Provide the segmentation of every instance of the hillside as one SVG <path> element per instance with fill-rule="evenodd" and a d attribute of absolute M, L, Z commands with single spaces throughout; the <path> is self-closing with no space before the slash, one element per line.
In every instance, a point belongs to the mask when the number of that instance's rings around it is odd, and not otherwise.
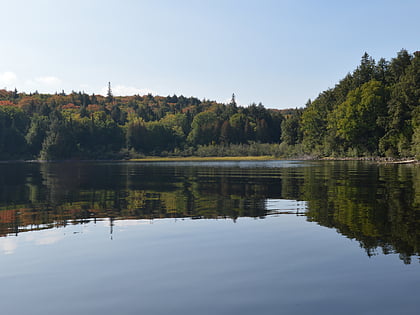
<path fill-rule="evenodd" d="M 410 55 L 406 50 L 402 50 L 390 62 L 382 58 L 377 62 L 365 52 L 360 65 L 332 88 L 320 93 L 316 99 L 307 103 L 305 108 L 280 110 L 265 108 L 261 103 L 242 107 L 237 105 L 233 94 L 230 104 L 175 95 L 165 97 L 152 95 L 117 97 L 113 96 L 111 85 L 106 96 L 91 95 L 81 92 L 46 94 L 0 90 L 0 159 L 41 159 L 45 160 L 68 159 L 116 159 L 141 157 L 147 155 L 174 156 L 221 156 L 256 155 L 299 156 L 308 155 L 320 157 L 331 156 L 341 157 L 372 156 L 403 157 L 413 156 L 420 157 L 420 51 Z"/>

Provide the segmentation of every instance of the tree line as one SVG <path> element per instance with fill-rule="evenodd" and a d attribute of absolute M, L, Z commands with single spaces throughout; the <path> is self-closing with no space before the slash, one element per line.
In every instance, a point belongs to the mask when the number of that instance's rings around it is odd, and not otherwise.
<path fill-rule="evenodd" d="M 396 57 L 388 61 L 382 58 L 377 62 L 366 53 L 362 57 L 360 65 L 351 73 L 347 74 L 336 86 L 323 92 L 313 101 L 308 101 L 304 110 L 296 112 L 287 125 L 290 125 L 288 138 L 284 137 L 288 144 L 300 144 L 303 151 L 319 156 L 375 156 L 398 157 L 420 156 L 420 51 L 410 55 L 406 50 L 401 50 Z"/>
<path fill-rule="evenodd" d="M 106 159 L 132 157 L 147 155 L 193 155 L 199 147 L 210 145 L 215 146 L 223 146 L 256 143 L 274 143 L 279 142 L 283 116 L 278 111 L 266 109 L 261 103 L 243 107 L 237 106 L 234 95 L 230 104 L 223 104 L 212 101 L 175 95 L 166 97 L 147 95 L 142 96 L 114 97 L 110 86 L 107 96 L 91 95 L 81 92 L 46 94 L 35 93 L 29 94 L 12 91 L 0 90 L 0 159 L 40 159 L 44 160 L 65 159 Z"/>
<path fill-rule="evenodd" d="M 420 53 L 409 54 L 406 50 L 402 50 L 390 62 L 382 58 L 377 62 L 365 52 L 357 69 L 350 73 L 333 88 L 323 92 L 313 101 L 308 101 L 305 108 L 284 110 L 267 109 L 261 104 L 252 104 L 246 107 L 238 106 L 234 94 L 229 104 L 223 104 L 213 101 L 175 95 L 165 97 L 152 95 L 117 97 L 113 95 L 110 84 L 106 96 L 78 92 L 47 94 L 0 90 L 0 159 L 41 159 L 45 160 L 66 159 L 114 159 L 140 157 L 146 155 L 174 155 L 179 156 L 202 155 L 260 155 L 293 156 L 300 155 L 323 156 L 388 156 L 395 157 L 420 156 Z"/>

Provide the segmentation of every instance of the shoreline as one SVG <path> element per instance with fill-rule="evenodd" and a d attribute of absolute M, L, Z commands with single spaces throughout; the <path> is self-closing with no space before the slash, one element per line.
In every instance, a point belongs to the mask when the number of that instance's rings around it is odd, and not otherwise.
<path fill-rule="evenodd" d="M 178 157 L 167 157 L 147 156 L 143 158 L 123 159 L 79 159 L 49 160 L 4 160 L 0 161 L 0 164 L 7 163 L 43 163 L 66 162 L 187 162 L 192 161 L 190 162 L 232 161 L 280 161 L 284 160 L 305 161 L 355 161 L 368 162 L 380 164 L 410 164 L 419 165 L 420 161 L 413 158 L 403 158 L 399 159 L 395 158 L 375 157 L 309 157 L 311 156 L 283 158 L 279 157 L 269 156 L 234 156 L 212 157 L 200 157 L 196 156 Z"/>
<path fill-rule="evenodd" d="M 234 157 L 236 156 L 214 157 L 200 157 L 192 156 L 190 157 L 147 157 L 143 158 L 131 159 L 125 160 L 132 162 L 160 162 L 175 161 L 173 162 L 181 161 L 179 162 L 186 161 L 190 161 L 194 162 L 198 161 L 262 161 L 281 160 L 285 160 L 281 158 L 276 158 L 272 156 L 242 156 Z"/>
<path fill-rule="evenodd" d="M 401 158 L 377 157 L 336 157 L 338 158 L 332 157 L 326 157 L 317 159 L 314 160 L 336 161 L 361 161 L 372 162 L 380 164 L 420 164 L 420 160 L 417 160 L 413 158 Z"/>

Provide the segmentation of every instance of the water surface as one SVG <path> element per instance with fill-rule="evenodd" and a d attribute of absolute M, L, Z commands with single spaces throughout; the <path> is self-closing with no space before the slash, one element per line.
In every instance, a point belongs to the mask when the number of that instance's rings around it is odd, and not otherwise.
<path fill-rule="evenodd" d="M 419 274 L 420 172 L 418 167 L 399 165 L 379 165 L 356 162 L 336 162 L 261 161 L 255 162 L 159 163 L 0 163 L 0 289 L 4 314 L 142 314 L 418 314 Z"/>

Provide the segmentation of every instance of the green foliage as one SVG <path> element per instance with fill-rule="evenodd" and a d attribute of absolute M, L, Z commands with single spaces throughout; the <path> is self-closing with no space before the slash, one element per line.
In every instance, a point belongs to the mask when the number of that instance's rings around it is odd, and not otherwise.
<path fill-rule="evenodd" d="M 90 118 L 75 116 L 71 114 L 67 116 L 61 113 L 56 111 L 50 117 L 51 124 L 45 136 L 40 153 L 40 158 L 44 160 L 51 160 L 75 158 L 84 158 L 105 159 L 115 157 L 117 152 L 124 146 L 124 137 L 123 130 L 108 116 L 103 112 L 97 112 L 92 114 Z"/>
<path fill-rule="evenodd" d="M 361 64 L 353 73 L 349 74 L 333 88 L 322 93 L 312 102 L 308 103 L 302 115 L 300 127 L 303 133 L 303 144 L 306 152 L 313 155 L 330 156 L 345 156 L 382 155 L 396 157 L 410 156 L 414 151 L 414 129 L 413 114 L 420 103 L 420 54 L 410 55 L 406 50 L 402 50 L 391 62 L 381 59 L 377 64 L 367 53 L 362 57 Z M 284 140 L 291 142 L 284 134 Z"/>
<path fill-rule="evenodd" d="M 22 110 L 12 106 L 0 106 L 0 159 L 12 159 L 21 158 L 26 156 L 27 148 L 25 139 L 24 135 L 28 127 L 28 119 L 26 114 Z"/>
<path fill-rule="evenodd" d="M 143 155 L 161 155 L 174 154 L 185 155 L 206 152 L 210 149 L 222 155 L 235 153 L 231 150 L 225 151 L 233 145 L 241 145 L 257 153 L 266 149 L 253 150 L 259 145 L 274 144 L 270 148 L 277 147 L 274 154 L 279 156 L 302 155 L 323 156 L 343 156 L 378 155 L 401 157 L 418 154 L 420 86 L 420 53 L 411 54 L 402 49 L 390 62 L 380 58 L 378 63 L 366 53 L 362 56 L 360 64 L 353 72 L 349 73 L 332 88 L 322 92 L 313 102 L 309 101 L 304 109 L 272 110 L 266 108 L 260 103 L 243 107 L 236 105 L 235 94 L 229 104 L 223 104 L 213 101 L 175 95 L 164 97 L 151 95 L 119 97 L 113 95 L 109 84 L 107 96 L 90 95 L 80 92 L 48 94 L 29 94 L 0 90 L 0 159 L 34 158 L 53 159 L 93 159 L 116 158 Z"/>
<path fill-rule="evenodd" d="M 389 71 L 393 82 L 396 83 L 399 81 L 401 76 L 405 73 L 406 69 L 410 66 L 413 56 L 409 54 L 407 50 L 403 49 L 399 52 L 398 51 L 397 57 L 392 59 L 389 66 Z"/>
<path fill-rule="evenodd" d="M 420 56 L 418 55 L 412 58 L 404 53 L 400 53 L 398 58 L 393 61 L 393 77 L 399 79 L 392 87 L 391 97 L 388 106 L 389 121 L 386 126 L 387 132 L 381 143 L 385 154 L 391 154 L 397 156 L 405 156 L 410 155 L 413 133 L 414 119 L 420 103 Z M 406 64 L 411 61 L 411 64 Z"/>
<path fill-rule="evenodd" d="M 166 150 L 171 150 L 183 141 L 183 136 L 180 132 L 180 130 L 173 129 L 169 126 L 164 124 L 160 122 L 150 122 L 146 123 L 146 137 L 144 143 L 143 152 L 160 152 Z"/>
<path fill-rule="evenodd" d="M 218 132 L 218 128 L 220 123 L 219 119 L 215 113 L 210 111 L 208 111 L 197 114 L 194 118 L 191 125 L 191 131 L 188 136 L 188 140 L 191 144 L 196 145 L 202 145 L 218 142 L 219 136 Z"/>
<path fill-rule="evenodd" d="M 178 113 L 176 114 L 168 114 L 163 118 L 159 121 L 166 127 L 172 129 L 175 134 L 179 137 L 181 138 L 185 138 L 187 136 L 190 131 L 190 126 L 188 120 L 188 118 L 186 114 Z"/>
<path fill-rule="evenodd" d="M 28 131 L 25 137 L 28 146 L 29 151 L 33 157 L 37 157 L 37 156 L 40 151 L 42 147 L 43 142 L 46 136 L 49 124 L 48 117 L 36 114 L 31 117 L 31 123 Z"/>
<path fill-rule="evenodd" d="M 196 146 L 222 143 L 226 145 L 233 143 L 246 143 L 250 141 L 279 142 L 279 128 L 282 116 L 274 111 L 265 109 L 261 104 L 254 104 L 247 108 L 238 107 L 233 96 L 231 103 L 226 105 L 207 100 L 201 101 L 194 97 L 174 96 L 163 97 L 150 95 L 126 97 L 114 97 L 109 84 L 107 96 L 91 95 L 74 91 L 67 96 L 64 92 L 53 95 L 35 93 L 28 95 L 14 91 L 0 90 L 1 130 L 0 159 L 19 158 L 66 159 L 97 159 L 131 157 L 141 156 L 145 154 L 152 155 L 178 154 L 183 155 L 195 154 Z"/>
<path fill-rule="evenodd" d="M 419 106 L 414 110 L 413 111 L 412 124 L 413 128 L 412 145 L 412 155 L 414 155 L 418 161 L 419 159 L 420 161 L 420 106 Z"/>
<path fill-rule="evenodd" d="M 252 129 L 246 115 L 243 113 L 234 113 L 230 118 L 228 122 L 228 126 L 230 127 L 230 131 L 228 135 L 229 136 L 226 136 L 227 141 L 233 143 L 242 143 L 246 142 L 247 137 L 248 139 L 249 133 L 247 136 L 247 130 L 248 130 Z"/>
<path fill-rule="evenodd" d="M 69 122 L 64 118 L 60 112 L 56 111 L 50 116 L 51 124 L 46 134 L 45 138 L 42 144 L 42 148 L 40 152 L 40 158 L 43 160 L 53 160 L 64 159 L 70 156 L 74 156 L 77 152 L 77 147 L 73 137 L 71 126 Z"/>
<path fill-rule="evenodd" d="M 133 149 L 139 151 L 144 147 L 144 143 L 143 142 L 146 137 L 146 128 L 144 122 L 140 119 L 136 117 L 129 122 L 127 126 L 126 137 L 126 142 L 127 146 L 129 149 Z"/>
<path fill-rule="evenodd" d="M 284 142 L 289 145 L 294 145 L 301 142 L 302 141 L 301 120 L 302 112 L 297 110 L 294 114 L 284 120 L 283 121 L 281 125 L 281 140 Z"/>
<path fill-rule="evenodd" d="M 372 80 L 351 91 L 350 91 L 345 101 L 330 113 L 328 120 L 328 127 L 334 131 L 339 139 L 344 140 L 348 147 L 353 146 L 363 152 L 367 152 L 372 153 L 377 151 L 377 144 L 380 138 L 383 134 L 382 128 L 377 123 L 379 117 L 385 116 L 386 108 L 387 92 L 380 82 Z"/>
<path fill-rule="evenodd" d="M 332 91 L 326 91 L 321 93 L 317 99 L 312 102 L 308 102 L 306 107 L 302 114 L 301 121 L 301 126 L 300 128 L 303 134 L 303 143 L 306 148 L 310 151 L 314 150 L 315 148 L 323 143 L 323 139 L 327 136 L 327 118 L 329 113 L 332 109 L 332 105 L 334 102 L 334 96 Z"/>
<path fill-rule="evenodd" d="M 420 126 L 419 126 L 414 129 L 412 145 L 413 145 L 412 150 L 412 154 L 417 158 L 415 159 L 420 160 Z"/>

